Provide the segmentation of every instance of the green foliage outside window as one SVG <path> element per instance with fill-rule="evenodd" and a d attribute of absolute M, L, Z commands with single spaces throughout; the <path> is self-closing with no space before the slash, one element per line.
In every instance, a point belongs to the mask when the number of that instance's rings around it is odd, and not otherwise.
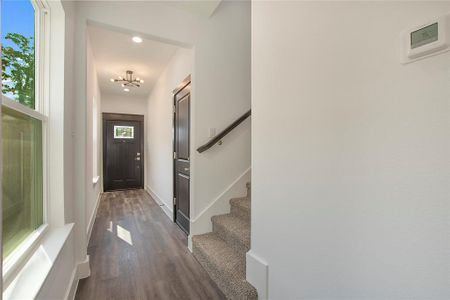
<path fill-rule="evenodd" d="M 2 46 L 2 84 L 3 82 L 2 93 L 6 95 L 12 95 L 12 98 L 20 103 L 33 109 L 35 108 L 35 45 L 33 36 L 28 38 L 18 33 L 9 33 L 5 36 L 5 40 L 8 40 L 14 43 L 15 47 L 10 46 L 8 47 Z"/>

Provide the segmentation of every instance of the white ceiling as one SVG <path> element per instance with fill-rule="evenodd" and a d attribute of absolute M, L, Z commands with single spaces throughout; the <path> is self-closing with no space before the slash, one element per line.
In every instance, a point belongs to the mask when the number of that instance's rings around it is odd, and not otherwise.
<path fill-rule="evenodd" d="M 95 26 L 89 26 L 89 32 L 90 40 L 94 56 L 101 93 L 112 94 L 126 94 L 130 96 L 144 97 L 148 96 L 157 79 L 174 54 L 178 47 L 164 43 L 144 38 L 143 42 L 139 44 L 135 43 L 131 40 L 133 35 L 114 31 Z M 127 70 L 133 71 L 135 76 L 145 81 L 139 88 L 130 88 L 130 92 L 124 92 L 120 84 L 111 82 L 110 78 L 124 77 Z"/>
<path fill-rule="evenodd" d="M 172 1 L 165 1 L 162 3 L 169 5 L 178 9 L 184 10 L 197 15 L 209 17 L 211 16 L 219 5 L 222 0 L 208 0 L 198 1 L 200 0 L 195 1 L 189 0 L 176 1 L 170 0 Z"/>

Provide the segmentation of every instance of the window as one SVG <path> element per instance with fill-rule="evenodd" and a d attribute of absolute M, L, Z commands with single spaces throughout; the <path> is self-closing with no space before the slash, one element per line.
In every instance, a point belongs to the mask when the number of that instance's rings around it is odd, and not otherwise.
<path fill-rule="evenodd" d="M 3 0 L 1 13 L 2 39 L 2 111 L 1 118 L 3 130 L 2 135 L 2 146 L 3 178 L 2 185 L 3 207 L 3 258 L 6 258 L 37 229 L 44 223 L 44 199 L 45 191 L 44 186 L 45 156 L 43 152 L 45 141 L 46 116 L 43 112 L 44 104 L 39 100 L 45 100 L 42 85 L 37 75 L 42 68 L 43 59 L 38 56 L 39 50 L 43 45 L 35 36 L 41 36 L 43 15 L 40 14 L 40 7 L 32 2 L 24 0 Z"/>
<path fill-rule="evenodd" d="M 114 126 L 114 138 L 117 139 L 133 139 L 134 137 L 134 127 L 132 126 Z"/>

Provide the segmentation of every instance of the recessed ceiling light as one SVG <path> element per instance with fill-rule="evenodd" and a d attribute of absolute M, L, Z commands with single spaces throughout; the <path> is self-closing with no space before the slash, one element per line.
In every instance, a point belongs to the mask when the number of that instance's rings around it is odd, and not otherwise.
<path fill-rule="evenodd" d="M 125 92 L 129 92 L 131 90 L 127 88 L 124 89 Z"/>
<path fill-rule="evenodd" d="M 132 39 L 133 42 L 138 43 L 142 43 L 143 39 L 142 38 L 138 36 L 134 36 Z"/>
<path fill-rule="evenodd" d="M 111 82 L 115 82 L 115 81 L 112 77 L 110 80 Z"/>

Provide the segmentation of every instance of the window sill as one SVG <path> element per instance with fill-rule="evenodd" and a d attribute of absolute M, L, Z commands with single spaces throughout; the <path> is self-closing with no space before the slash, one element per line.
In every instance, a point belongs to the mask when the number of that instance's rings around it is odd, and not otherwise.
<path fill-rule="evenodd" d="M 93 185 L 96 185 L 98 183 L 100 176 L 97 176 L 93 178 Z"/>
<path fill-rule="evenodd" d="M 18 273 L 20 270 L 35 251 L 48 229 L 48 224 L 43 224 L 28 237 L 4 260 L 3 265 L 3 282 L 6 287 Z"/>
<path fill-rule="evenodd" d="M 24 265 L 17 272 L 9 274 L 10 284 L 6 283 L 4 278 L 4 286 L 3 299 L 34 299 L 39 292 L 61 251 L 73 229 L 73 224 L 69 224 L 62 227 L 51 229 L 38 241 L 36 246 L 27 261 L 23 263 Z"/>

